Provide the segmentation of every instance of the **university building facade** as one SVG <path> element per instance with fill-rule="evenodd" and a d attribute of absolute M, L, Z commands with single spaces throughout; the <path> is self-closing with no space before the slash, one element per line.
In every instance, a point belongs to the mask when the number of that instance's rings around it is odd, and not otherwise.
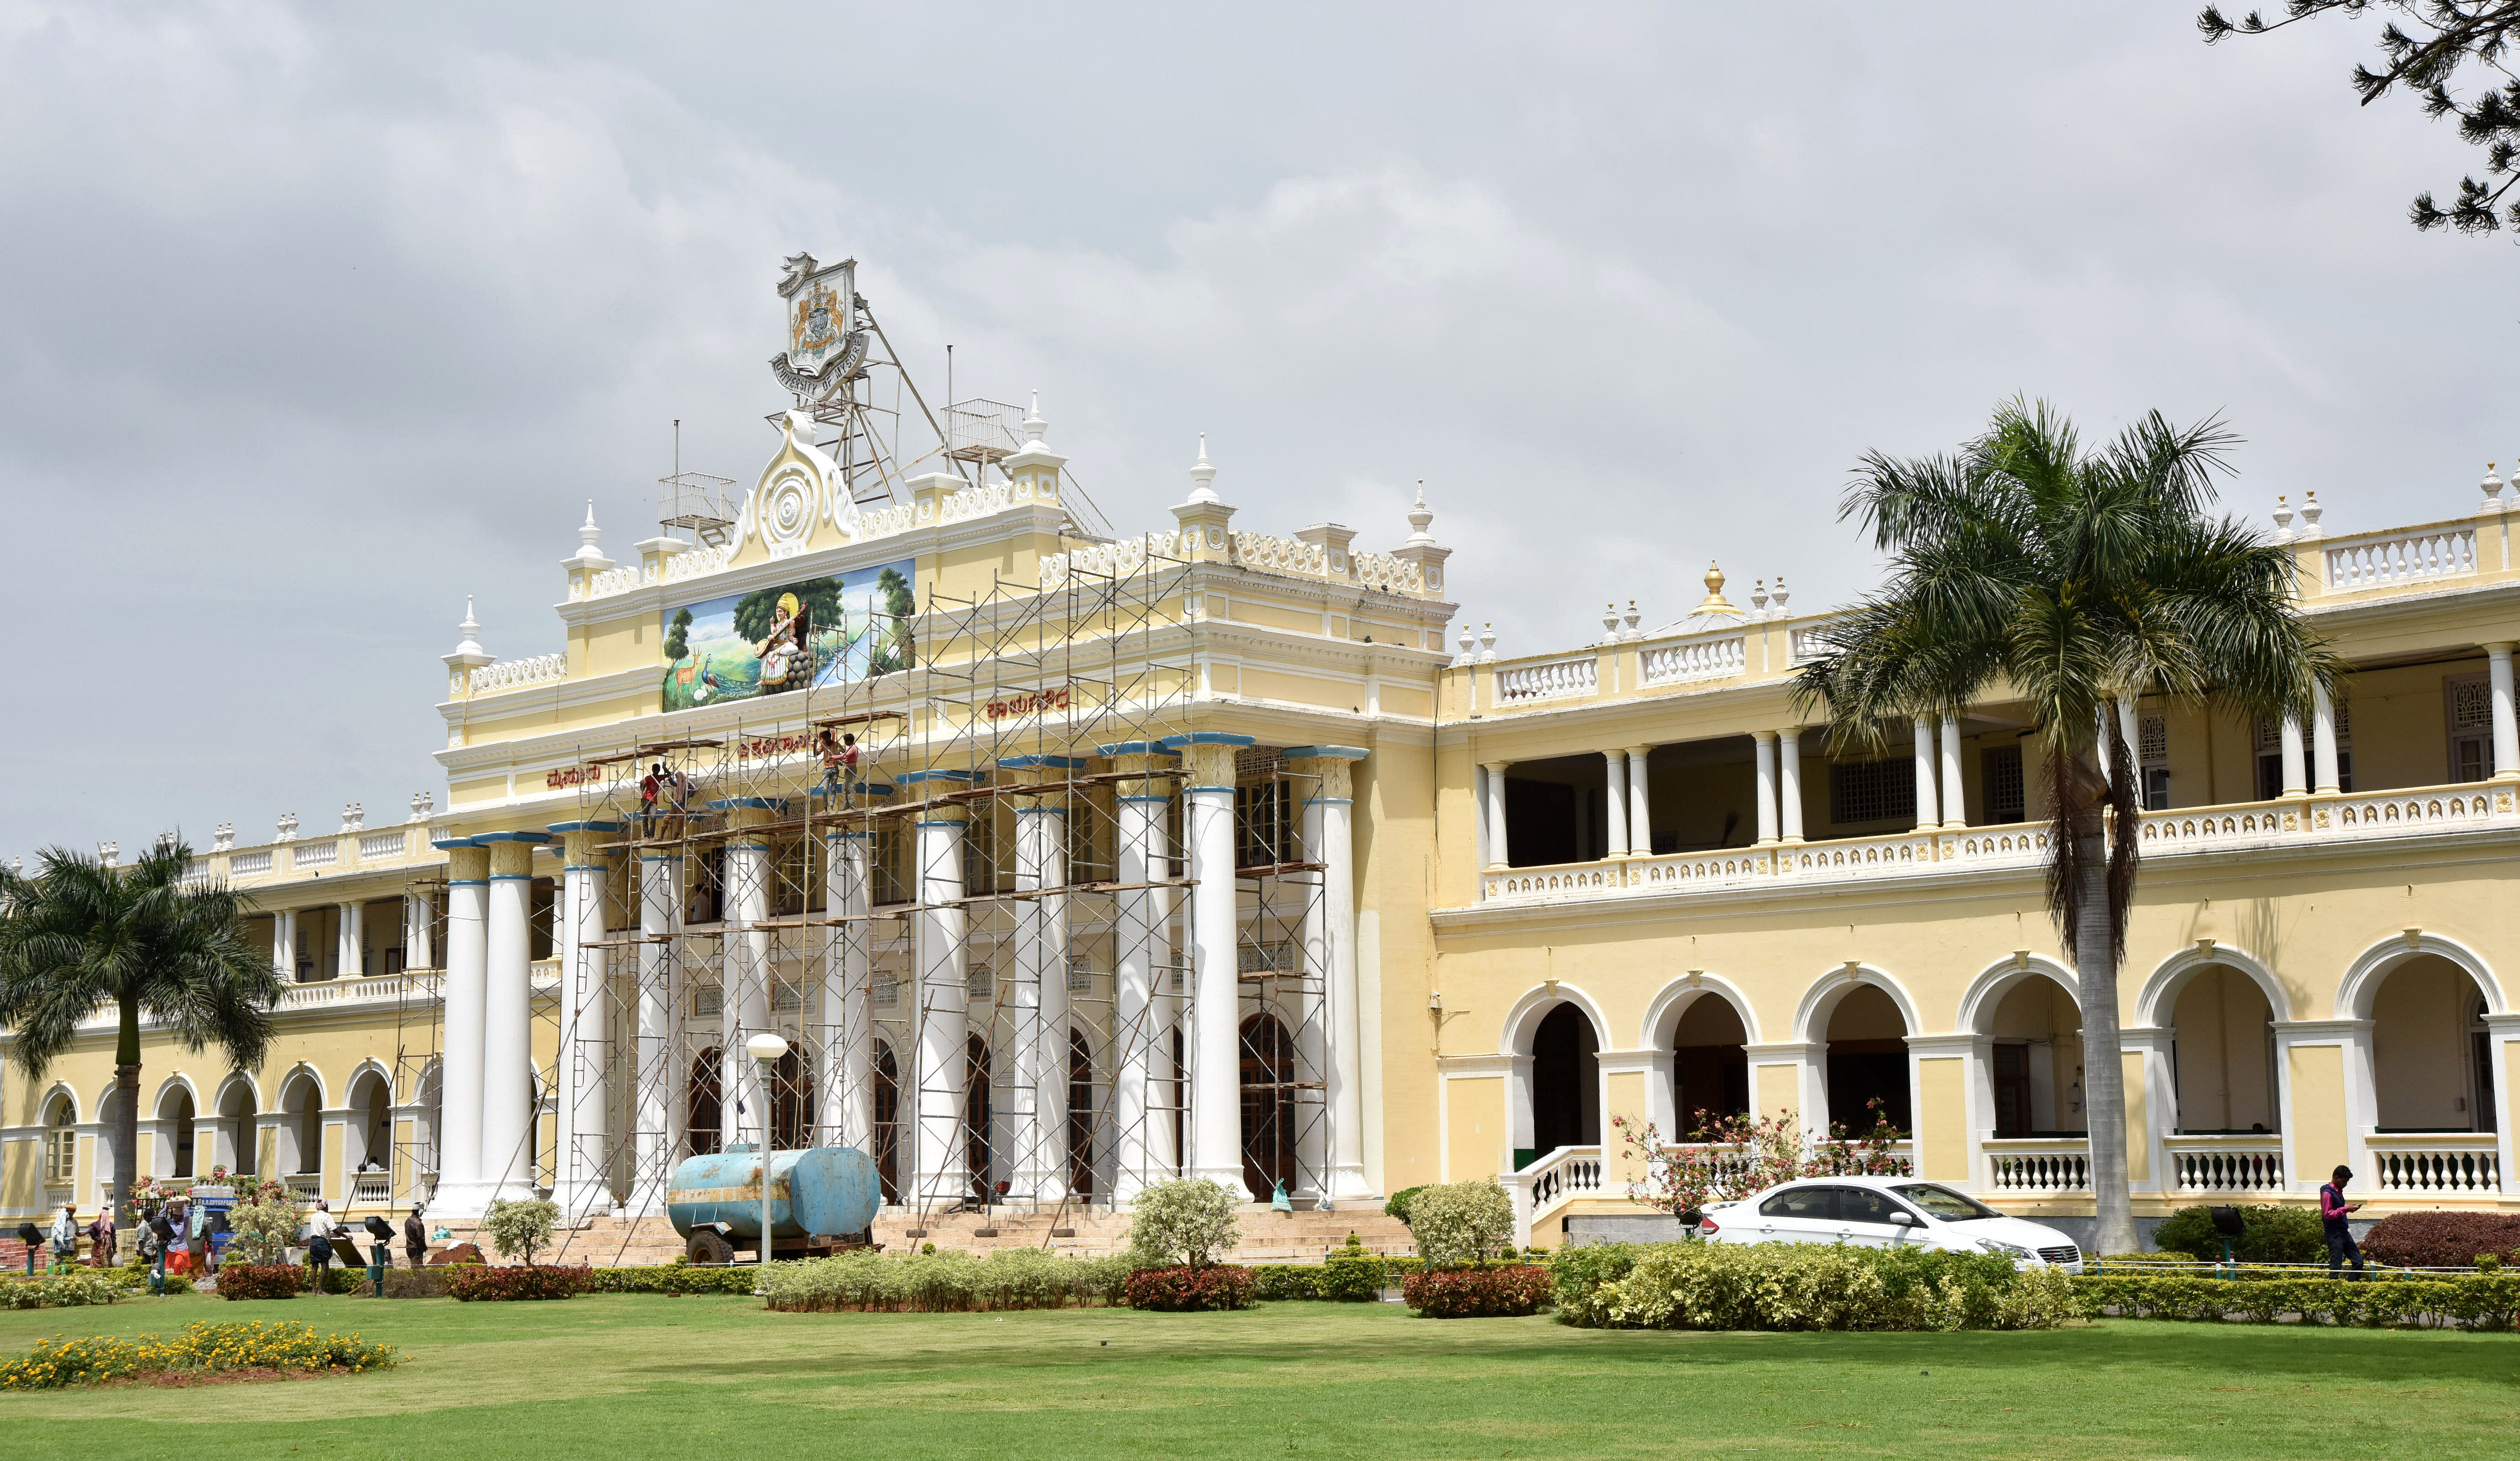
<path fill-rule="evenodd" d="M 1037 410 L 953 402 L 923 463 L 869 404 L 883 349 L 848 268 L 798 258 L 781 287 L 789 323 L 772 457 L 749 486 L 715 499 L 672 481 L 658 531 L 612 560 L 589 509 L 542 655 L 495 659 L 470 615 L 445 664 L 443 786 L 373 825 L 361 807 L 253 843 L 220 827 L 198 871 L 244 889 L 287 988 L 269 1060 L 243 1072 L 146 1032 L 137 1169 L 179 1185 L 221 1165 L 277 1176 L 351 1214 L 419 1203 L 459 1223 L 496 1197 L 548 1191 L 579 1226 L 660 1224 L 664 1178 L 684 1156 L 746 1142 L 850 1144 L 877 1157 L 893 1232 L 1075 1225 L 1181 1173 L 1350 1214 L 1406 1186 L 1498 1174 L 1538 1243 L 1636 1209 L 1613 1117 L 1687 1140 L 1700 1113 L 1792 1113 L 1815 1128 L 1888 1115 L 1916 1169 L 2010 1210 L 2075 1222 L 2091 1213 L 2079 986 L 2043 902 L 2043 799 L 2024 708 L 1998 700 L 1915 726 L 1906 754 L 1839 756 L 1792 692 L 1825 614 L 1708 571 L 1703 603 L 1660 629 L 1613 610 L 1597 644 L 1516 658 L 1457 617 L 1426 502 L 1372 506 L 1383 528 L 1249 529 L 1202 451 L 1170 520 L 1129 536 L 1101 527 Z M 2139 1216 L 2202 1201 L 2304 1201 L 2340 1162 L 2374 1213 L 2402 1207 L 2520 1207 L 2509 1186 L 2520 944 L 2506 868 L 2520 841 L 2520 747 L 2510 671 L 2520 605 L 2501 482 L 2444 502 L 2428 525 L 2328 538 L 2315 501 L 2276 511 L 2310 616 L 2355 670 L 2309 725 L 2261 725 L 2148 698 L 2117 707 L 2144 774 L 2138 889 L 2119 995 L 2132 1172 Z M 113 1162 L 113 1028 L 105 1017 L 40 1078 L 0 1063 L 0 1216 L 99 1204 Z M 772 1065 L 744 1053 L 767 1030 L 791 1048 Z"/>

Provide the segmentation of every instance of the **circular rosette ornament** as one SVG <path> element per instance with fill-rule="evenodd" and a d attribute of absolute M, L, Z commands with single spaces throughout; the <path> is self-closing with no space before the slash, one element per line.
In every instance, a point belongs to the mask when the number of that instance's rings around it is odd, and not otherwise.
<path fill-rule="evenodd" d="M 773 547 L 800 544 L 810 533 L 816 512 L 813 485 L 800 472 L 780 476 L 765 490 L 763 496 L 763 534 L 766 543 Z"/>

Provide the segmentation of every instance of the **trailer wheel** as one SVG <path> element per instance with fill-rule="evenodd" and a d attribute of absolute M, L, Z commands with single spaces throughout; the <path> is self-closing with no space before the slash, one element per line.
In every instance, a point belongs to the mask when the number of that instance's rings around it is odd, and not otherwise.
<path fill-rule="evenodd" d="M 733 1262 L 734 1249 L 725 1237 L 713 1229 L 701 1228 L 691 1233 L 687 1252 L 690 1261 L 696 1265 L 723 1265 Z"/>

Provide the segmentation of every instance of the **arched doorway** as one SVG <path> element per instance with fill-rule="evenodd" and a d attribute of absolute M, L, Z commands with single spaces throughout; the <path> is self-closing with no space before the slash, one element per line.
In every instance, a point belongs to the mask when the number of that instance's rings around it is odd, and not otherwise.
<path fill-rule="evenodd" d="M 1990 1035 L 1988 1076 L 1997 1139 L 2085 1135 L 2081 1020 L 2078 1003 L 2062 984 L 2042 973 L 2020 978 L 1996 1005 L 1985 1031 Z"/>
<path fill-rule="evenodd" d="M 1534 1146 L 1528 1154 L 1517 1154 L 1517 1168 L 1561 1146 L 1597 1146 L 1600 1140 L 1598 1032 L 1580 1007 L 1561 1001 L 1541 1021 L 1532 1038 L 1530 1073 L 1530 1097 Z"/>
<path fill-rule="evenodd" d="M 890 1045 L 879 1041 L 874 1045 L 871 1139 L 874 1150 L 871 1154 L 878 1170 L 883 1203 L 896 1206 L 900 1201 L 898 1159 L 900 1134 L 899 1125 L 900 1089 L 898 1065 Z"/>
<path fill-rule="evenodd" d="M 991 1055 L 986 1043 L 977 1033 L 967 1036 L 967 1066 L 964 1119 L 967 1163 L 974 1200 L 984 1205 L 994 1200 L 996 1179 L 992 1161 L 991 1122 L 993 1119 Z"/>
<path fill-rule="evenodd" d="M 1831 1013 L 1826 1028 L 1827 1119 L 1857 1135 L 1873 1129 L 1877 1117 L 1903 1132 L 1912 1128 L 1905 1019 L 1894 1000 L 1879 986 L 1864 982 L 1842 996 Z"/>
<path fill-rule="evenodd" d="M 218 1128 L 212 1163 L 227 1165 L 235 1176 L 251 1177 L 258 1174 L 260 1138 L 258 1108 L 252 1086 L 241 1076 L 231 1080 L 222 1094 L 218 1110 Z"/>
<path fill-rule="evenodd" d="M 354 1078 L 347 1103 L 352 1116 L 345 1129 L 345 1161 L 353 1173 L 386 1173 L 391 1165 L 392 1112 L 389 1088 L 382 1073 L 370 1069 Z M 354 1197 L 364 1188 L 374 1188 L 373 1196 L 379 1200 L 389 1195 L 377 1184 L 365 1183 L 353 1187 Z"/>
<path fill-rule="evenodd" d="M 773 1070 L 772 1106 L 772 1143 L 774 1150 L 799 1150 L 810 1144 L 816 1111 L 816 1088 L 810 1052 L 798 1046 L 784 1056 Z"/>
<path fill-rule="evenodd" d="M 1094 1190 L 1094 1072 L 1091 1045 L 1083 1031 L 1071 1029 L 1069 1037 L 1067 1118 L 1068 1191 L 1077 1198 L 1090 1197 Z"/>
<path fill-rule="evenodd" d="M 1240 1030 L 1240 1114 L 1244 1186 L 1256 1198 L 1266 1201 L 1281 1182 L 1292 1189 L 1296 1179 L 1292 1039 L 1282 1023 L 1265 1012 L 1245 1020 Z"/>
<path fill-rule="evenodd" d="M 723 1108 L 721 1079 L 722 1052 L 715 1046 L 703 1050 L 693 1062 L 687 1083 L 685 1127 L 693 1155 L 717 1154 L 723 1147 L 722 1122 Z"/>
<path fill-rule="evenodd" d="M 163 1175 L 179 1178 L 189 1178 L 195 1176 L 196 1111 L 192 1091 L 187 1087 L 177 1083 L 161 1095 L 157 1116 L 162 1123 L 164 1155 L 158 1164 L 165 1168 Z"/>
<path fill-rule="evenodd" d="M 284 1087 L 280 1108 L 283 1118 L 278 1129 L 279 1146 L 276 1164 L 284 1174 L 320 1174 L 322 1166 L 321 1094 L 313 1074 L 301 1072 Z"/>
<path fill-rule="evenodd" d="M 2176 1130 L 2191 1134 L 2272 1133 L 2279 1129 L 2272 1006 L 2263 989 L 2243 972 L 2224 965 L 2208 965 L 2189 978 L 2177 996 L 2172 1013 L 2172 1061 L 2178 1106 Z"/>
<path fill-rule="evenodd" d="M 2491 1046 L 2483 1020 L 2488 1005 L 2480 985 L 2463 968 L 2439 955 L 2425 954 L 2406 959 L 2388 970 L 2370 1000 L 2376 1128 L 2379 1133 L 2491 1132 L 2496 1126 Z"/>
<path fill-rule="evenodd" d="M 1712 993 L 1697 995 L 1683 1012 L 1674 1034 L 1675 1138 L 1702 1141 L 1701 1128 L 1709 1119 L 1747 1116 L 1751 1109 L 1746 1049 L 1747 1034 L 1737 1010 L 1726 999 Z"/>

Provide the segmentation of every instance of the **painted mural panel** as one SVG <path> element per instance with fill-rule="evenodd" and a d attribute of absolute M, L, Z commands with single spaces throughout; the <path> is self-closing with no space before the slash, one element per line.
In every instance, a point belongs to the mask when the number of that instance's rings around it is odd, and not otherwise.
<path fill-rule="evenodd" d="M 701 601 L 666 612 L 663 616 L 664 675 L 662 708 L 668 711 L 716 703 L 803 691 L 903 669 L 913 662 L 912 618 L 916 612 L 914 559 L 781 584 L 745 594 Z"/>

